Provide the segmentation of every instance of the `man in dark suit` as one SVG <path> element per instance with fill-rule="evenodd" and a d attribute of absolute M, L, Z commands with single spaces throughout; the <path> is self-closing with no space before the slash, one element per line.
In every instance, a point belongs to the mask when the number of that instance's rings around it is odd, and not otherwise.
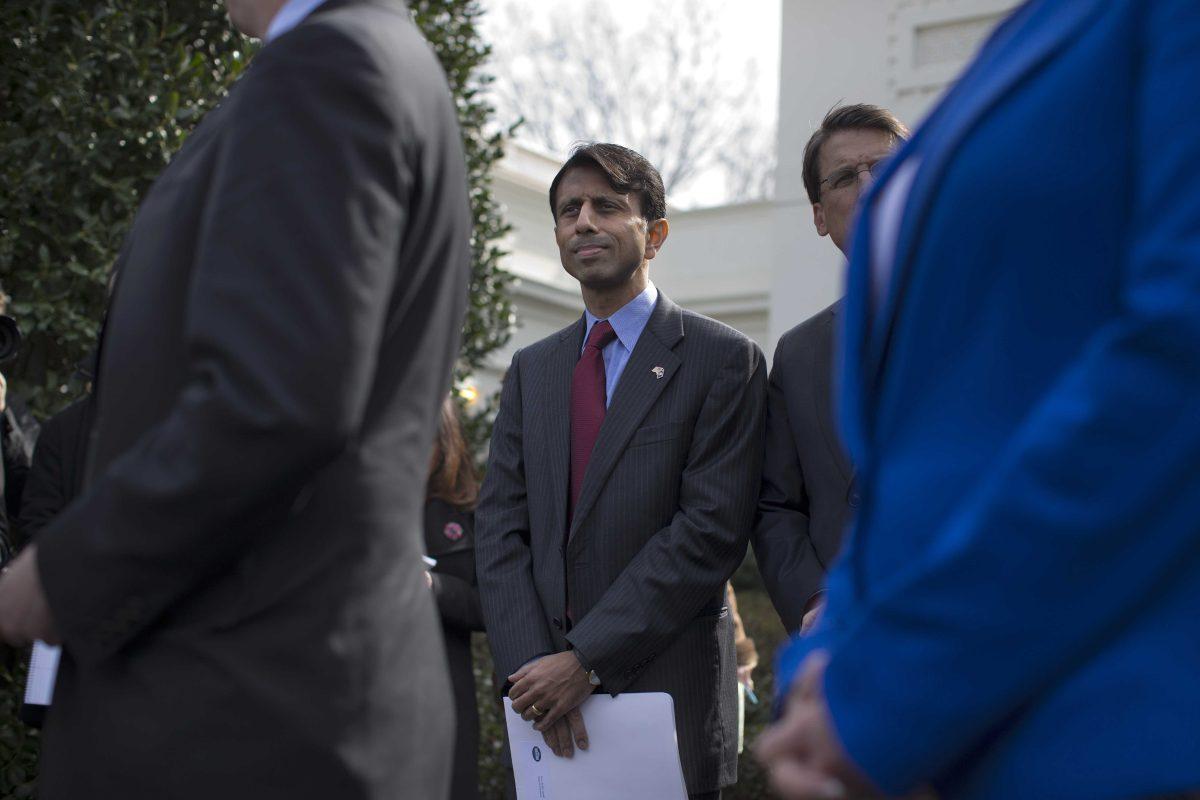
<path fill-rule="evenodd" d="M 123 251 L 102 340 L 88 486 L 80 497 L 49 524 L 0 582 L 0 632 L 8 642 L 62 638 L 64 657 L 46 725 L 39 793 L 42 798 L 436 798 L 447 791 L 452 723 L 438 624 L 420 556 L 423 494 L 432 434 L 457 347 L 468 270 L 470 223 L 460 133 L 443 75 L 403 4 L 386 0 L 331 0 L 327 3 L 229 0 L 233 21 L 267 42 L 231 94 L 201 125 L 145 197 Z"/>
<path fill-rule="evenodd" d="M 852 466 L 842 446 L 833 417 L 832 362 L 839 301 L 783 334 L 777 346 L 769 382 L 765 462 L 753 540 L 757 563 L 769 593 L 787 631 L 807 628 L 819 613 L 826 571 L 838 552 L 857 498 Z M 843 254 L 848 253 L 849 234 L 859 193 L 886 157 L 909 136 L 907 128 L 890 112 L 876 106 L 857 104 L 831 109 L 805 146 L 802 174 L 819 236 L 829 236 Z"/>
<path fill-rule="evenodd" d="M 488 633 L 499 675 L 508 676 L 514 709 L 534 719 L 554 753 L 567 756 L 587 742 L 578 707 L 597 687 L 603 692 L 669 692 L 674 700 L 680 754 L 689 793 L 711 798 L 736 779 L 736 660 L 723 584 L 745 555 L 760 472 L 765 373 L 761 352 L 749 339 L 722 324 L 679 308 L 649 282 L 648 267 L 669 233 L 661 177 L 642 156 L 614 144 L 593 144 L 578 148 L 551 183 L 550 201 L 563 267 L 580 282 L 586 312 L 575 324 L 515 354 L 504 385 L 477 521 L 478 576 Z"/>

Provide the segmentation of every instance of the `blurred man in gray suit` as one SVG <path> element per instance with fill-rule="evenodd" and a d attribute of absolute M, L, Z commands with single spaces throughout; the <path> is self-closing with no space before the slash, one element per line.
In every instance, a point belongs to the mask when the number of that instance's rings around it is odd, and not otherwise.
<path fill-rule="evenodd" d="M 777 345 L 769 381 L 765 462 L 753 541 L 757 563 L 769 593 L 786 629 L 791 633 L 809 626 L 820 611 L 826 570 L 836 556 L 857 499 L 853 479 L 853 469 L 842 446 L 833 417 L 832 359 L 839 301 L 783 334 Z M 888 110 L 858 103 L 830 110 L 805 147 L 802 172 L 818 235 L 827 236 L 846 255 L 859 194 L 888 155 L 909 136 L 907 128 Z"/>
<path fill-rule="evenodd" d="M 723 585 L 745 555 L 761 466 L 765 367 L 758 347 L 743 335 L 719 323 L 679 308 L 649 282 L 648 266 L 668 237 L 662 177 L 643 157 L 617 144 L 589 144 L 576 150 L 551 183 L 550 202 L 563 268 L 580 282 L 586 312 L 576 323 L 515 354 L 505 382 L 477 519 L 478 574 L 488 633 L 499 675 L 508 676 L 514 709 L 536 722 L 554 753 L 568 756 L 588 742 L 577 707 L 593 692 L 669 692 L 674 700 L 679 745 L 687 788 L 694 796 L 713 797 L 736 780 L 736 659 Z"/>
<path fill-rule="evenodd" d="M 402 3 L 389 0 L 228 0 L 233 22 L 266 43 L 228 97 L 205 119 L 146 195 L 123 249 L 102 339 L 89 474 L 82 495 L 47 525 L 0 582 L 0 634 L 11 643 L 61 637 L 65 651 L 45 729 L 39 796 L 46 800 L 100 798 L 393 800 L 443 797 L 448 787 L 453 717 L 437 619 L 421 562 L 424 489 L 432 438 L 457 347 L 468 274 L 470 226 L 464 162 L 455 109 L 439 66 Z"/>

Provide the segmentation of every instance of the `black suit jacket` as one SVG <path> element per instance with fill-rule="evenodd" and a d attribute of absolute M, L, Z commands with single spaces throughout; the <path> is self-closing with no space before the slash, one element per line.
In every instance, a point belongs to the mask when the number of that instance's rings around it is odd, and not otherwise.
<path fill-rule="evenodd" d="M 24 416 L 12 407 L 20 402 L 9 396 L 7 407 L 0 414 L 0 566 L 5 565 L 25 538 L 20 531 L 19 518 L 26 479 L 30 468 L 30 458 L 28 450 L 29 437 L 22 427 L 19 417 Z"/>
<path fill-rule="evenodd" d="M 335 0 L 262 49 L 230 95 L 201 125 L 144 198 L 125 247 L 103 337 L 88 488 L 39 535 L 39 568 L 66 648 L 46 726 L 39 793 L 42 798 L 356 798 L 441 797 L 447 788 L 452 724 L 438 621 L 423 573 L 421 515 L 431 441 L 457 349 L 468 269 L 470 228 L 464 161 L 454 108 L 441 69 L 401 3 Z"/>
<path fill-rule="evenodd" d="M 535 656 L 575 648 L 609 693 L 660 691 L 673 695 L 682 764 L 690 793 L 713 791 L 736 780 L 736 663 L 731 622 L 724 601 L 724 583 L 743 558 L 752 522 L 761 463 L 765 369 L 761 353 L 751 340 L 722 324 L 681 309 L 660 293 L 656 306 L 621 375 L 596 442 L 569 531 L 567 525 L 571 379 L 583 345 L 584 320 L 516 353 L 506 377 L 477 518 L 478 577 L 489 638 L 499 675 L 506 677 Z M 575 625 L 566 626 L 568 597 Z"/>
<path fill-rule="evenodd" d="M 765 460 L 753 541 L 756 559 L 765 584 L 785 627 L 792 632 L 800 627 L 806 604 L 821 590 L 827 569 L 838 552 L 856 500 L 853 485 L 853 470 L 837 434 L 833 416 L 832 368 L 834 329 L 840 300 L 784 334 L 778 343 L 769 382 Z"/>
<path fill-rule="evenodd" d="M 23 493 L 18 528 L 26 542 L 35 536 L 82 490 L 89 437 L 94 416 L 94 402 L 89 394 L 65 408 L 42 425 Z"/>

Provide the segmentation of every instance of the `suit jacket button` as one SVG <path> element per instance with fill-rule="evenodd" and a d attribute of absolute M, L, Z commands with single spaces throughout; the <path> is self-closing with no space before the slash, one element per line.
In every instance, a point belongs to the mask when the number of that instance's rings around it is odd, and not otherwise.
<path fill-rule="evenodd" d="M 552 618 L 552 623 L 556 628 L 561 630 L 562 624 L 560 618 Z"/>

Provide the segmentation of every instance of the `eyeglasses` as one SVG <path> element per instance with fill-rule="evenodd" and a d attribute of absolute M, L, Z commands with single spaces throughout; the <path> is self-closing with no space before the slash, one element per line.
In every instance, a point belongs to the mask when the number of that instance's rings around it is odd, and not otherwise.
<path fill-rule="evenodd" d="M 883 159 L 866 165 L 849 166 L 839 169 L 821 181 L 819 185 L 830 184 L 830 189 L 835 191 L 847 189 L 858 184 L 858 176 L 864 171 L 868 171 L 873 178 L 877 178 L 887 160 Z"/>

